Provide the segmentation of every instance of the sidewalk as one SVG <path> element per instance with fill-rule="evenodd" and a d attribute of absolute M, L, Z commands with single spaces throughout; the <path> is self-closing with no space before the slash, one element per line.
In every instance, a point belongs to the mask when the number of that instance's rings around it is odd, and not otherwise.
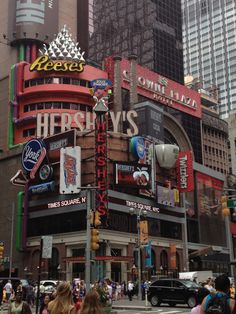
<path fill-rule="evenodd" d="M 129 301 L 128 297 L 126 296 L 122 299 L 117 301 L 113 301 L 112 306 L 112 313 L 116 314 L 116 310 L 130 310 L 147 311 L 151 311 L 152 309 L 151 303 L 147 302 L 147 306 L 146 307 L 145 300 L 138 300 L 137 296 L 134 296 L 132 301 Z M 7 304 L 3 304 L 0 308 L 0 314 L 4 314 L 7 313 L 8 306 Z M 35 308 L 36 307 L 32 308 L 32 313 L 34 314 L 35 312 Z"/>
<path fill-rule="evenodd" d="M 151 311 L 152 309 L 152 308 L 151 304 L 147 301 L 147 305 L 145 301 L 146 300 L 138 300 L 137 296 L 134 296 L 132 301 L 129 301 L 128 297 L 126 297 L 122 299 L 117 301 L 113 301 L 112 305 L 112 309 L 116 310 L 120 310 L 125 309 L 130 310 L 128 309 L 143 311 Z"/>

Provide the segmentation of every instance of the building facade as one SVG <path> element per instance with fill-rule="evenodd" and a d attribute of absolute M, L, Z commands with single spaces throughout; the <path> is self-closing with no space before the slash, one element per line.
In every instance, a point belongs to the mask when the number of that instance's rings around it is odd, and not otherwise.
<path fill-rule="evenodd" d="M 220 101 L 218 110 L 222 118 L 227 118 L 231 110 L 235 109 L 236 94 L 235 73 L 235 15 L 236 6 L 235 1 L 230 1 L 226 0 L 222 1 L 218 0 L 211 1 L 203 0 L 182 0 L 183 20 L 183 36 L 184 54 L 185 74 L 191 74 L 199 83 L 199 88 L 204 88 L 210 92 L 214 89 L 218 88 Z"/>
<path fill-rule="evenodd" d="M 5 245 L 4 273 L 9 273 L 9 258 L 12 260 L 12 274 L 36 279 L 39 256 L 39 248 L 41 236 L 53 235 L 52 259 L 44 260 L 43 271 L 45 278 L 71 279 L 75 277 L 84 277 L 84 254 L 86 242 L 86 212 L 87 196 L 84 191 L 65 194 L 65 188 L 61 186 L 61 165 L 70 166 L 65 173 L 72 174 L 71 158 L 69 163 L 60 162 L 61 148 L 80 147 L 80 162 L 81 186 L 104 184 L 105 188 L 95 195 L 93 205 L 104 213 L 107 222 L 99 228 L 100 235 L 99 248 L 94 254 L 94 278 L 109 277 L 117 281 L 137 278 L 131 270 L 137 268 L 137 215 L 131 216 L 130 209 L 147 210 L 148 233 L 152 248 L 148 265 L 145 248 L 141 250 L 142 279 L 161 273 L 172 275 L 189 267 L 188 254 L 211 246 L 214 258 L 221 252 L 221 272 L 228 270 L 228 248 L 225 236 L 225 227 L 221 217 L 221 207 L 216 201 L 222 193 L 224 178 L 222 174 L 200 165 L 203 159 L 201 130 L 202 114 L 200 95 L 176 82 L 177 78 L 170 79 L 138 64 L 136 55 L 131 55 L 126 59 L 117 56 L 105 58 L 103 70 L 86 64 L 83 52 L 63 25 L 69 22 L 64 14 L 66 9 L 70 18 L 76 10 L 75 2 L 71 1 L 65 9 L 61 3 L 58 8 L 58 29 L 62 31 L 49 41 L 50 34 L 31 32 L 23 28 L 11 33 L 13 46 L 3 45 L 3 62 L 5 74 L 1 79 L 1 99 L 4 104 L 1 108 L 1 138 L 0 173 L 3 184 L 1 213 L 4 220 L 0 233 Z M 105 104 L 109 109 L 107 116 L 107 134 L 98 134 L 99 125 L 105 127 L 104 123 L 97 124 L 93 111 L 96 102 L 91 94 L 94 90 L 92 82 L 97 79 L 103 82 L 110 81 L 113 94 Z M 179 146 L 182 166 L 165 168 L 152 147 L 164 143 Z M 135 179 L 141 171 L 149 182 L 148 188 L 139 188 Z M 137 155 L 138 142 L 135 138 L 142 137 L 142 150 L 146 155 L 141 157 Z M 214 206 L 214 224 L 209 225 L 209 206 Z M 216 225 L 218 237 L 207 237 L 203 230 L 207 228 L 210 235 L 214 234 Z M 199 183 L 199 196 L 193 191 L 193 185 Z M 189 226 L 189 244 L 186 235 L 186 219 Z M 14 244 L 10 238 L 10 226 L 14 232 Z M 41 148 L 33 153 L 32 142 Z M 199 268 L 206 269 L 208 265 L 199 264 Z M 190 217 L 185 218 L 186 206 Z M 70 28 L 76 27 L 72 18 Z M 185 192 L 187 203 L 181 198 Z M 16 250 L 9 256 L 13 245 Z M 207 189 L 207 199 L 202 199 Z M 136 155 L 130 152 L 136 147 Z M 101 95 L 93 94 L 99 100 Z M 30 165 L 33 158 L 34 169 Z M 105 201 L 98 205 L 96 201 Z M 214 264 L 213 270 L 218 270 Z"/>

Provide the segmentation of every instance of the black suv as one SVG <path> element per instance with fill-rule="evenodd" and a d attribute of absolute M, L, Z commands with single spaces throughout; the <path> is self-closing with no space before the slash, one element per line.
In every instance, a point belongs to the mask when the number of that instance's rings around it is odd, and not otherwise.
<path fill-rule="evenodd" d="M 177 304 L 187 304 L 191 308 L 197 305 L 197 299 L 196 297 L 199 287 L 196 283 L 187 280 L 173 279 L 160 279 L 150 284 L 148 292 L 148 299 L 153 306 L 158 306 L 162 303 L 167 303 L 171 306 L 175 306 Z"/>

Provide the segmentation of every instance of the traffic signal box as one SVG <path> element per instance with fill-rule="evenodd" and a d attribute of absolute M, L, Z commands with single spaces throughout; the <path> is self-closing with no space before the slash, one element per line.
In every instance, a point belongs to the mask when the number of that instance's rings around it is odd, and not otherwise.
<path fill-rule="evenodd" d="M 92 228 L 91 231 L 91 250 L 94 250 L 95 251 L 99 249 L 99 233 L 98 229 L 94 228 Z"/>
<path fill-rule="evenodd" d="M 230 210 L 227 205 L 227 196 L 225 195 L 224 194 L 221 198 L 222 214 L 224 217 L 229 216 L 230 216 Z"/>
<path fill-rule="evenodd" d="M 4 252 L 4 243 L 2 242 L 0 242 L 0 264 L 3 264 Z"/>
<path fill-rule="evenodd" d="M 91 229 L 91 250 L 95 250 L 94 251 L 99 249 L 99 232 L 97 228 L 96 227 L 100 226 L 102 224 L 101 219 L 101 214 L 97 211 L 91 211 L 90 218 L 90 223 L 92 228 Z"/>

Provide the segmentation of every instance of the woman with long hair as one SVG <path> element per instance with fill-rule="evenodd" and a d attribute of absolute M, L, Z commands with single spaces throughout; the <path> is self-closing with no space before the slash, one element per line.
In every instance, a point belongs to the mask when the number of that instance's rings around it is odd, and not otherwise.
<path fill-rule="evenodd" d="M 103 307 L 102 307 L 100 302 L 98 292 L 97 294 L 96 290 L 90 290 L 86 295 L 81 306 L 81 308 L 79 314 L 103 314 Z"/>
<path fill-rule="evenodd" d="M 40 308 L 39 314 L 46 314 L 50 313 L 48 311 L 48 305 L 50 301 L 50 297 L 49 295 L 45 295 L 44 300 L 43 298 L 43 302 Z"/>
<path fill-rule="evenodd" d="M 78 314 L 78 312 L 75 307 L 72 298 L 72 292 L 71 288 L 70 283 L 66 282 L 61 282 L 57 288 L 56 296 L 54 300 L 50 302 L 48 306 L 48 310 L 49 314 Z"/>

